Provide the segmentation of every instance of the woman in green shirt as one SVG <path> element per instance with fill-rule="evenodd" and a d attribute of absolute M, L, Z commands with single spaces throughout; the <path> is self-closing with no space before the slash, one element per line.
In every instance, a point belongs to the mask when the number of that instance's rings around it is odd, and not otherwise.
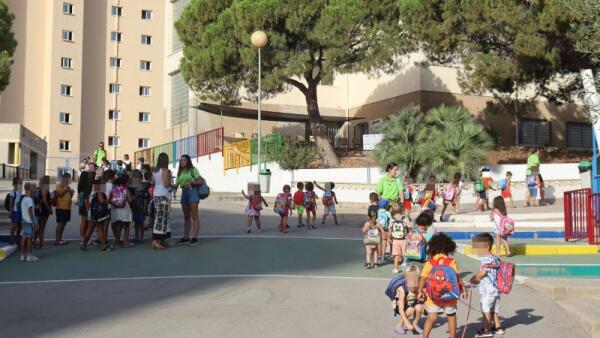
<path fill-rule="evenodd" d="M 194 167 L 189 155 L 182 155 L 180 160 L 177 177 L 176 178 L 176 186 L 182 187 L 181 203 L 184 215 L 184 235 L 176 244 L 182 244 L 197 245 L 200 225 L 198 213 L 198 204 L 199 202 L 198 187 L 204 183 L 204 181 L 200 175 L 199 171 Z M 189 239 L 190 229 L 193 225 L 194 236 L 191 240 Z"/>
<path fill-rule="evenodd" d="M 403 203 L 403 192 L 404 186 L 397 177 L 399 169 L 398 165 L 395 163 L 389 163 L 386 168 L 387 175 L 381 178 L 376 187 L 376 191 L 380 198 L 388 201 L 390 205 L 395 202 L 399 202 Z"/>

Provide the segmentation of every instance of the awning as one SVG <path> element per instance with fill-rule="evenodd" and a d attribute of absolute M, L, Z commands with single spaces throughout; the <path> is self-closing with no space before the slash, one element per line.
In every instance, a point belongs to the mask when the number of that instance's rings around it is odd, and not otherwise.
<path fill-rule="evenodd" d="M 216 115 L 230 117 L 250 119 L 256 120 L 258 116 L 258 113 L 256 109 L 247 108 L 208 103 L 202 102 L 199 105 L 192 107 Z M 309 122 L 308 115 L 303 114 L 279 112 L 277 111 L 261 110 L 261 120 L 283 122 L 294 122 L 305 123 Z M 321 115 L 322 120 L 326 122 L 339 122 L 343 123 L 347 120 L 346 117 L 340 116 L 325 116 Z M 359 120 L 363 118 L 349 118 L 349 120 Z"/>

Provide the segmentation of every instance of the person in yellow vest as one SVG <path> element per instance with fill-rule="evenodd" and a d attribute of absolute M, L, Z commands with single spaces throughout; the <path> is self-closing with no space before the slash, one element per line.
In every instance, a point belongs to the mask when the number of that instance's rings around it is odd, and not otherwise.
<path fill-rule="evenodd" d="M 104 142 L 100 142 L 98 147 L 94 152 L 92 156 L 92 158 L 95 164 L 99 167 L 101 167 L 103 163 L 103 159 L 107 158 L 107 154 L 105 149 L 104 146 Z"/>

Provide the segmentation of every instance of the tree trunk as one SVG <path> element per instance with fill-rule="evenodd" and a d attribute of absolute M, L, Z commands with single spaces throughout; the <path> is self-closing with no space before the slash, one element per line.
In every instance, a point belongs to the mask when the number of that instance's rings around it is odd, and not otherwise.
<path fill-rule="evenodd" d="M 307 110 L 309 118 L 309 124 L 311 129 L 311 133 L 314 137 L 316 142 L 317 148 L 321 151 L 325 165 L 331 167 L 339 167 L 339 160 L 327 136 L 326 127 L 321 118 L 317 100 L 317 84 L 313 85 L 309 85 L 305 97 L 307 105 Z"/>

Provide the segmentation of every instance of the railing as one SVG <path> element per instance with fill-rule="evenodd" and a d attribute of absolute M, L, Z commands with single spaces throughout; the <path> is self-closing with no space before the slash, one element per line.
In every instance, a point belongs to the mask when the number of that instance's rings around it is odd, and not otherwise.
<path fill-rule="evenodd" d="M 224 129 L 222 128 L 212 130 L 197 135 L 197 153 L 198 157 L 200 156 L 209 155 L 213 153 L 221 152 L 223 150 L 224 138 Z"/>
<path fill-rule="evenodd" d="M 283 143 L 283 136 L 280 134 L 272 134 L 266 136 L 262 138 L 261 147 L 261 156 L 263 160 L 262 163 L 265 163 L 264 159 L 266 154 L 276 154 L 281 151 L 281 147 Z M 257 139 L 251 139 L 251 161 L 253 165 L 257 163 L 258 153 Z"/>
<path fill-rule="evenodd" d="M 589 188 L 570 191 L 564 193 L 564 208 L 565 230 L 565 241 L 576 239 L 587 239 L 590 245 L 596 245 L 600 244 L 600 194 L 592 193 L 592 189 Z"/>
<path fill-rule="evenodd" d="M 1 164 L 1 169 L 2 179 L 12 179 L 16 177 L 18 177 L 22 179 L 28 179 L 30 178 L 30 174 L 29 169 L 26 169 L 15 166 L 13 166 L 5 164 Z"/>
<path fill-rule="evenodd" d="M 251 162 L 250 156 L 251 140 L 246 140 L 229 144 L 223 145 L 223 156 L 224 170 L 231 169 L 235 169 L 246 166 L 250 166 Z"/>

